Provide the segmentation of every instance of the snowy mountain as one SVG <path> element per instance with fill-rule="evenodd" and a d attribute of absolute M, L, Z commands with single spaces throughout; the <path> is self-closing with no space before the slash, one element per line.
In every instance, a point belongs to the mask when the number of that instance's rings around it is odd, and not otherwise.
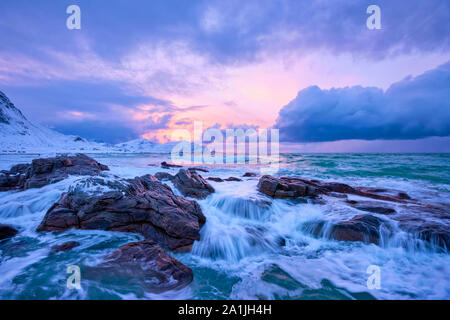
<path fill-rule="evenodd" d="M 137 139 L 122 143 L 117 144 L 113 147 L 116 152 L 135 153 L 170 153 L 172 149 L 179 142 L 172 142 L 164 144 L 160 144 L 144 139 Z"/>
<path fill-rule="evenodd" d="M 65 135 L 35 123 L 30 122 L 14 104 L 9 99 L 4 93 L 0 91 L 0 153 L 73 153 L 77 152 L 90 153 L 170 153 L 173 147 L 177 143 L 158 144 L 144 139 L 139 139 L 114 145 L 92 142 L 77 136 Z"/>

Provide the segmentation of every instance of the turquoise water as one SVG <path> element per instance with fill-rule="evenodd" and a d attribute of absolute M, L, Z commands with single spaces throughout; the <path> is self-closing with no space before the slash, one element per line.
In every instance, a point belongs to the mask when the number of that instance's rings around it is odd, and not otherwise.
<path fill-rule="evenodd" d="M 201 232 L 201 240 L 195 243 L 192 252 L 173 255 L 194 270 L 194 282 L 182 290 L 156 294 L 146 292 L 139 286 L 123 283 L 101 284 L 82 278 L 82 290 L 67 290 L 66 285 L 66 270 L 69 265 L 89 266 L 98 264 L 104 255 L 125 243 L 141 239 L 140 235 L 90 230 L 71 230 L 58 234 L 34 232 L 46 211 L 78 177 L 72 177 L 62 182 L 39 189 L 0 193 L 0 222 L 16 226 L 21 233 L 10 241 L 0 243 L 0 299 L 255 299 L 450 299 L 450 254 L 420 245 L 398 227 L 394 219 L 383 217 L 395 231 L 395 236 L 386 240 L 382 245 L 343 242 L 313 237 L 305 231 L 305 225 L 316 220 L 338 221 L 347 219 L 361 212 L 342 203 L 341 199 L 328 199 L 323 203 L 299 203 L 294 201 L 268 199 L 256 191 L 257 178 L 237 182 L 211 183 L 217 192 L 199 202 L 208 220 Z M 446 206 L 450 204 L 450 154 L 283 154 L 280 158 L 280 167 L 277 174 L 343 182 L 351 185 L 389 188 L 403 191 L 424 203 Z M 166 159 L 164 155 L 92 155 L 98 160 L 111 168 L 111 174 L 126 178 L 161 171 L 157 164 Z M 234 164 L 209 166 L 210 172 L 203 175 L 218 177 L 241 176 L 246 171 L 258 171 L 260 167 Z M 370 264 L 379 266 L 381 271 L 381 286 L 380 290 L 367 288 L 367 268 Z M 35 156 L 0 155 L 0 169 L 7 169 L 13 164 L 31 161 Z M 50 246 L 68 241 L 77 241 L 82 244 L 67 253 L 50 254 Z M 447 209 L 446 215 L 439 217 L 439 223 L 450 224 L 450 214 Z M 395 209 L 403 214 L 409 214 L 406 208 L 399 206 Z"/>

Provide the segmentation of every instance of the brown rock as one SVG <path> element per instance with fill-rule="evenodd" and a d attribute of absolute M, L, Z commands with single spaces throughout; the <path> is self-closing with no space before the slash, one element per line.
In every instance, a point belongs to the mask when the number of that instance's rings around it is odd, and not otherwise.
<path fill-rule="evenodd" d="M 51 248 L 51 251 L 54 252 L 68 251 L 80 245 L 80 243 L 75 241 L 69 241 L 71 242 L 67 242 L 60 245 L 56 245 Z"/>
<path fill-rule="evenodd" d="M 165 161 L 161 163 L 161 167 L 164 169 L 177 168 L 181 168 L 182 166 L 180 165 L 170 164 Z"/>
<path fill-rule="evenodd" d="M 379 244 L 380 236 L 380 227 L 383 221 L 375 216 L 363 214 L 364 215 L 358 215 L 347 221 L 339 222 L 330 226 L 323 221 L 316 222 L 306 226 L 305 230 L 318 237 L 325 237 L 340 241 L 355 241 L 369 243 Z"/>
<path fill-rule="evenodd" d="M 0 241 L 14 237 L 18 232 L 19 231 L 10 226 L 2 224 L 0 224 Z"/>
<path fill-rule="evenodd" d="M 200 175 L 197 172 L 188 170 L 181 169 L 174 178 L 173 182 L 175 186 L 183 195 L 199 199 L 203 199 L 207 197 L 211 193 L 215 192 L 214 188 Z"/>
<path fill-rule="evenodd" d="M 131 286 L 136 285 L 150 292 L 160 293 L 168 290 L 181 289 L 193 281 L 193 273 L 191 269 L 169 255 L 153 241 L 144 240 L 142 241 L 129 243 L 122 246 L 110 255 L 106 257 L 106 261 L 95 267 L 88 267 L 84 272 L 86 279 L 94 279 L 101 282 L 110 282 L 112 278 L 121 283 L 126 283 Z"/>
<path fill-rule="evenodd" d="M 283 177 L 278 179 L 268 175 L 263 175 L 260 179 L 257 186 L 258 190 L 263 193 L 271 197 L 276 198 L 289 198 L 304 197 L 308 196 L 313 197 L 319 194 L 318 190 L 315 185 L 309 184 L 302 179 L 297 178 Z"/>
<path fill-rule="evenodd" d="M 10 171 L 0 171 L 0 191 L 17 190 L 23 190 L 33 188 L 39 188 L 49 184 L 58 182 L 65 179 L 70 175 L 97 175 L 104 171 L 109 169 L 108 167 L 99 163 L 95 160 L 83 154 L 78 154 L 74 156 L 63 155 L 52 158 L 38 159 L 34 159 L 31 164 L 21 164 L 13 166 Z"/>
<path fill-rule="evenodd" d="M 113 183 L 104 181 L 100 179 L 89 179 L 89 185 L 96 184 L 106 186 L 114 190 L 107 192 L 96 192 L 92 194 L 74 186 L 68 193 L 64 193 L 61 197 L 47 212 L 37 231 L 61 231 L 71 228 L 104 230 L 141 233 L 146 239 L 152 240 L 163 246 L 173 250 L 190 246 L 196 240 L 200 239 L 200 229 L 206 220 L 197 202 L 183 198 L 174 194 L 168 185 L 159 182 L 154 176 L 146 175 L 141 177 L 125 180 L 119 180 Z"/>

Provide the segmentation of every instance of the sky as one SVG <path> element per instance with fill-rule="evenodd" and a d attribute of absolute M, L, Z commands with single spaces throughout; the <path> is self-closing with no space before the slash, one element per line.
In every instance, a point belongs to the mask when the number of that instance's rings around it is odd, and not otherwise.
<path fill-rule="evenodd" d="M 450 2 L 446 0 L 369 0 L 304 1 L 300 0 L 202 0 L 116 0 L 102 1 L 74 0 L 42 1 L 4 0 L 0 2 L 0 88 L 30 120 L 38 122 L 63 133 L 78 135 L 92 140 L 116 143 L 142 137 L 157 142 L 167 142 L 175 129 L 192 129 L 193 121 L 203 121 L 203 128 L 278 128 L 284 150 L 308 152 L 450 152 Z M 74 3 L 81 8 L 81 30 L 68 30 L 66 8 Z M 366 25 L 368 5 L 377 4 L 381 11 L 381 29 L 369 30 Z"/>

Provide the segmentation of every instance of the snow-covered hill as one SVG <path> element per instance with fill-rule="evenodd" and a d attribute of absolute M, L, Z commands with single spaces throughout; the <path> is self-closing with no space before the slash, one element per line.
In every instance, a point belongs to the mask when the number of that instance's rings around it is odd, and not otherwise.
<path fill-rule="evenodd" d="M 178 142 L 173 142 L 164 144 L 160 144 L 144 139 L 137 139 L 122 143 L 116 144 L 113 149 L 117 152 L 134 153 L 170 153 L 172 149 Z"/>
<path fill-rule="evenodd" d="M 177 143 L 158 144 L 144 139 L 139 139 L 115 145 L 110 145 L 102 143 L 92 142 L 77 136 L 65 135 L 45 127 L 41 125 L 30 122 L 14 104 L 9 99 L 4 93 L 0 91 L 0 153 L 38 153 L 43 154 L 54 153 L 73 153 L 77 152 L 90 153 L 170 153 L 173 147 Z"/>

